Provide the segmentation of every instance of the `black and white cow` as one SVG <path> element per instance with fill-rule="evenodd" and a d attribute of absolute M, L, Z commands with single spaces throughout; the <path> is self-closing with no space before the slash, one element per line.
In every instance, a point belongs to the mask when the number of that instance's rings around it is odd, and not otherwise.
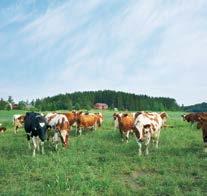
<path fill-rule="evenodd" d="M 30 147 L 30 138 L 32 138 L 33 148 L 33 156 L 35 156 L 36 150 L 36 149 L 39 150 L 39 144 L 41 144 L 42 155 L 43 153 L 44 155 L 44 142 L 47 130 L 45 117 L 38 113 L 31 112 L 27 112 L 25 118 L 25 122 L 24 127 L 27 135 L 27 139 L 29 143 L 29 149 Z"/>

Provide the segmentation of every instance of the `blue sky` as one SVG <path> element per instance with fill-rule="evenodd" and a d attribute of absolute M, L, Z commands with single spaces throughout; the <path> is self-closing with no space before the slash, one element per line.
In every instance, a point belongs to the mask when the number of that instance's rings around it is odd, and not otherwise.
<path fill-rule="evenodd" d="M 118 90 L 140 94 L 146 94 L 152 96 L 162 96 L 175 98 L 179 104 L 187 105 L 207 101 L 207 0 L 201 0 L 128 0 L 70 0 L 66 1 L 62 0 L 0 0 L 0 97 L 6 98 L 11 94 L 16 101 L 55 95 L 61 93 L 89 90 L 107 89 Z"/>

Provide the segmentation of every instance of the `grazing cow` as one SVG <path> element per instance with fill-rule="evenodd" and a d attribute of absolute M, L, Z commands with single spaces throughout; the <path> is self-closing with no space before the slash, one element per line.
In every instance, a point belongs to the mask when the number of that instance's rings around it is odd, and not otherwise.
<path fill-rule="evenodd" d="M 129 135 L 130 131 L 132 134 L 134 127 L 134 114 L 129 113 L 128 115 L 127 113 L 125 114 L 120 113 L 118 114 L 114 113 L 113 116 L 115 124 L 115 129 L 119 128 L 120 133 L 123 141 L 125 137 L 126 138 L 126 142 L 128 143 Z"/>
<path fill-rule="evenodd" d="M 62 114 L 51 113 L 47 115 L 46 116 L 46 120 L 48 124 L 51 128 L 55 130 L 55 131 L 54 135 L 52 139 L 55 144 L 55 145 L 56 151 L 58 147 L 58 143 L 61 142 L 65 146 L 63 147 L 67 147 L 69 131 L 70 131 L 70 125 L 68 120 L 66 116 Z"/>
<path fill-rule="evenodd" d="M 167 119 L 167 114 L 164 112 L 160 113 L 150 112 L 140 112 L 135 115 L 135 119 L 134 126 L 136 138 L 139 149 L 139 155 L 143 154 L 142 153 L 142 144 L 144 144 L 145 148 L 145 154 L 147 155 L 149 154 L 148 147 L 151 140 L 156 144 L 156 148 L 158 148 L 159 139 L 160 133 L 160 131 L 162 127 L 165 123 Z"/>
<path fill-rule="evenodd" d="M 0 133 L 4 133 L 6 130 L 6 128 L 4 127 L 0 127 Z"/>
<path fill-rule="evenodd" d="M 192 124 L 196 122 L 198 122 L 199 117 L 203 116 L 206 117 L 207 117 L 207 113 L 205 112 L 196 112 L 198 113 L 193 113 L 181 115 L 184 121 L 190 122 Z"/>
<path fill-rule="evenodd" d="M 25 115 L 15 114 L 13 117 L 14 132 L 16 134 L 18 129 L 22 127 L 23 127 Z"/>
<path fill-rule="evenodd" d="M 91 128 L 95 130 L 96 130 L 97 126 L 97 124 L 98 120 L 97 115 L 90 113 L 86 113 L 80 112 L 78 113 L 77 126 L 77 134 L 81 135 L 82 131 L 82 129 L 87 129 Z"/>
<path fill-rule="evenodd" d="M 39 142 L 41 145 L 41 150 L 43 155 L 44 153 L 44 143 L 46 132 L 46 123 L 45 116 L 44 118 L 41 114 L 32 112 L 27 112 L 25 118 L 24 127 L 27 135 L 27 139 L 29 143 L 29 148 L 30 146 L 30 138 L 32 138 L 33 146 L 33 157 L 34 157 L 36 153 L 36 149 L 39 150 Z"/>

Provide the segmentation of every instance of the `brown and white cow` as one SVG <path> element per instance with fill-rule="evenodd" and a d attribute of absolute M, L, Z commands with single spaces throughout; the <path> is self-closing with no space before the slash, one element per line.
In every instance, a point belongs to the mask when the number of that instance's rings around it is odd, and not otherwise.
<path fill-rule="evenodd" d="M 119 129 L 118 115 L 119 116 L 121 117 L 122 115 L 122 113 L 114 113 L 113 116 L 114 125 L 114 129 L 115 131 Z"/>
<path fill-rule="evenodd" d="M 56 131 L 55 132 L 53 136 L 52 140 L 55 144 L 55 148 L 57 149 L 58 147 L 58 143 L 61 142 L 62 142 L 65 147 L 67 147 L 68 140 L 70 129 L 70 125 L 68 120 L 66 116 L 62 114 L 50 113 L 45 116 L 48 126 L 49 126 Z"/>
<path fill-rule="evenodd" d="M 97 117 L 97 123 L 98 127 L 101 127 L 103 123 L 104 117 L 103 119 L 103 114 L 100 112 L 96 113 L 94 113 Z"/>
<path fill-rule="evenodd" d="M 142 146 L 144 143 L 145 149 L 145 154 L 147 155 L 149 154 L 148 147 L 151 140 L 155 143 L 156 148 L 158 148 L 159 139 L 160 135 L 160 131 L 167 119 L 167 114 L 164 112 L 160 113 L 152 112 L 140 112 L 136 114 L 134 125 L 135 132 L 136 138 L 137 143 L 139 148 L 139 155 L 142 155 Z"/>
<path fill-rule="evenodd" d="M 96 115 L 92 113 L 86 113 L 80 112 L 78 113 L 77 126 L 77 134 L 81 135 L 82 131 L 82 129 L 92 129 L 96 130 L 98 122 L 98 119 L 97 115 Z"/>
<path fill-rule="evenodd" d="M 25 115 L 24 115 L 17 114 L 13 115 L 13 120 L 14 130 L 15 135 L 16 134 L 18 129 L 23 127 L 25 116 Z"/>
<path fill-rule="evenodd" d="M 132 133 L 134 128 L 134 126 L 135 114 L 133 113 L 125 113 L 127 114 L 117 113 L 119 114 L 114 113 L 113 115 L 114 121 L 114 128 L 119 130 L 119 131 L 121 135 L 123 141 L 125 137 L 127 143 L 128 143 L 129 137 L 129 133 Z"/>

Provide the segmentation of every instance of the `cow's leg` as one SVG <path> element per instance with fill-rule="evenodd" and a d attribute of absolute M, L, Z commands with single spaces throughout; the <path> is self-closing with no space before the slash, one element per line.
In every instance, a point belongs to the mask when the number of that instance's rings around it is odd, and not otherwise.
<path fill-rule="evenodd" d="M 207 130 L 205 129 L 202 130 L 203 135 L 204 147 L 204 152 L 207 153 Z"/>
<path fill-rule="evenodd" d="M 18 128 L 18 126 L 15 126 L 14 132 L 16 135 Z"/>
<path fill-rule="evenodd" d="M 78 124 L 76 130 L 77 136 L 80 135 L 80 129 L 81 129 L 79 125 Z"/>
<path fill-rule="evenodd" d="M 28 147 L 30 151 L 31 148 L 31 144 L 30 137 L 30 133 L 26 133 L 27 135 Z"/>
<path fill-rule="evenodd" d="M 125 132 L 124 131 L 125 140 L 126 138 L 126 143 L 128 143 L 129 137 L 129 131 Z"/>
<path fill-rule="evenodd" d="M 39 137 L 34 138 L 36 139 L 37 151 L 40 151 L 40 142 Z"/>
<path fill-rule="evenodd" d="M 37 146 L 35 137 L 33 135 L 32 139 L 33 143 L 33 156 L 34 158 L 36 154 L 36 150 Z"/>
<path fill-rule="evenodd" d="M 44 147 L 44 141 L 41 141 L 41 148 L 42 154 L 45 154 Z"/>
<path fill-rule="evenodd" d="M 140 157 L 142 154 L 142 144 L 140 140 L 136 138 L 136 141 L 138 145 L 138 153 Z"/>
<path fill-rule="evenodd" d="M 129 139 L 129 133 L 131 132 L 127 131 L 126 138 L 126 143 L 128 143 Z"/>
<path fill-rule="evenodd" d="M 158 149 L 159 145 L 159 143 L 160 131 L 159 131 L 156 136 L 155 139 L 155 148 Z"/>
<path fill-rule="evenodd" d="M 120 129 L 119 130 L 121 136 L 121 140 L 124 141 L 123 131 Z"/>
<path fill-rule="evenodd" d="M 55 149 L 57 152 L 59 140 L 60 139 L 56 130 L 52 139 L 53 143 L 55 145 Z"/>
<path fill-rule="evenodd" d="M 204 152 L 207 153 L 207 142 L 205 142 L 204 145 Z"/>
<path fill-rule="evenodd" d="M 78 131 L 78 132 L 81 137 L 82 132 L 82 128 L 80 127 Z"/>
<path fill-rule="evenodd" d="M 96 131 L 97 127 L 97 121 L 94 125 L 94 131 Z"/>
<path fill-rule="evenodd" d="M 150 138 L 146 138 L 148 139 L 145 141 L 145 155 L 148 155 L 149 153 L 148 146 L 149 148 Z"/>

